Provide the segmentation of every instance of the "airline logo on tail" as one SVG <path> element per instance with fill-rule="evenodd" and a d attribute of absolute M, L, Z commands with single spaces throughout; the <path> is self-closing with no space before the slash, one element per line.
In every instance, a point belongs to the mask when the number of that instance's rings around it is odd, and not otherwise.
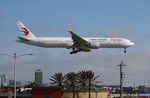
<path fill-rule="evenodd" d="M 22 27 L 21 30 L 23 33 L 24 31 L 24 36 L 27 36 L 28 35 L 30 31 L 26 28 Z"/>
<path fill-rule="evenodd" d="M 35 37 L 32 33 L 23 23 L 19 21 L 20 22 L 17 22 L 18 27 L 21 32 L 21 36 L 25 38 L 35 38 Z"/>

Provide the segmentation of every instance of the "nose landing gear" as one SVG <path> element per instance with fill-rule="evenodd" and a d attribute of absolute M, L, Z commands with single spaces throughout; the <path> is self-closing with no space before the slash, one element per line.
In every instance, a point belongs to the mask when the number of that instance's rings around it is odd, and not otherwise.
<path fill-rule="evenodd" d="M 124 48 L 124 53 L 126 53 L 126 48 Z"/>

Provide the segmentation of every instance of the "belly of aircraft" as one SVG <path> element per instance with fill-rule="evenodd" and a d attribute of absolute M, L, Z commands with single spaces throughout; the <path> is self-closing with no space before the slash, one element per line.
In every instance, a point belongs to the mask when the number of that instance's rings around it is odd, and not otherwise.
<path fill-rule="evenodd" d="M 72 43 L 68 43 L 56 42 L 47 42 L 43 43 L 40 42 L 36 43 L 28 43 L 30 44 L 41 47 L 52 48 L 70 48 L 72 45 Z"/>
<path fill-rule="evenodd" d="M 119 43 L 106 43 L 108 44 L 104 43 L 101 43 L 100 46 L 100 48 L 125 48 L 125 46 Z"/>

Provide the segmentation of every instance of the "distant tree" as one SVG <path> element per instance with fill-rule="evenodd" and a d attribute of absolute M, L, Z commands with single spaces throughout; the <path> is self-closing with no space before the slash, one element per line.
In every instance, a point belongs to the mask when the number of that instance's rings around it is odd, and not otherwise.
<path fill-rule="evenodd" d="M 71 88 L 72 88 L 73 94 L 73 98 L 75 98 L 75 89 L 77 81 L 77 74 L 74 72 L 70 72 L 68 73 L 64 76 L 65 82 L 65 86 Z"/>
<path fill-rule="evenodd" d="M 63 73 L 56 73 L 52 76 L 51 76 L 50 80 L 54 83 L 51 84 L 56 84 L 58 86 L 62 89 L 63 84 L 63 80 L 64 78 L 62 74 Z"/>

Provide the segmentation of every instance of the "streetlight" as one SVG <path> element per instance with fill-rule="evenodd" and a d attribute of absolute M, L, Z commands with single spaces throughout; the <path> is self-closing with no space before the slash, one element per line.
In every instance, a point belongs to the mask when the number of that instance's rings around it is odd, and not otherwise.
<path fill-rule="evenodd" d="M 15 52 L 13 55 L 5 54 L 0 54 L 0 55 L 9 56 L 7 57 L 12 57 L 13 59 L 13 63 L 14 69 L 13 67 L 14 73 L 14 98 L 16 98 L 16 58 L 28 55 L 34 55 L 32 54 L 25 54 L 17 55 Z"/>

